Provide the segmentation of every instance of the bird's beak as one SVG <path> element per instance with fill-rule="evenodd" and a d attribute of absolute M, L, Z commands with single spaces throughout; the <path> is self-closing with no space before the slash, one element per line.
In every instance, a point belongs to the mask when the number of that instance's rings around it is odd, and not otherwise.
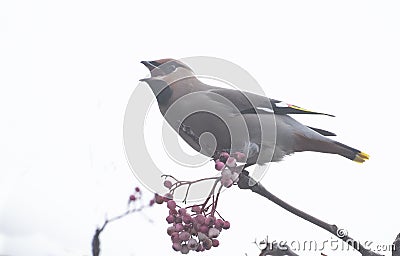
<path fill-rule="evenodd" d="M 160 64 L 158 62 L 154 61 L 141 61 L 142 64 L 146 66 L 149 70 L 150 71 L 151 71 L 156 68 L 158 68 L 158 67 Z"/>

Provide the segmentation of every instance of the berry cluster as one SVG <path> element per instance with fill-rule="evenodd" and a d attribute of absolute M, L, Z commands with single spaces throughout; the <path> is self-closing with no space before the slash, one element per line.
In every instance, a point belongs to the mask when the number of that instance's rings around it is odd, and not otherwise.
<path fill-rule="evenodd" d="M 172 248 L 176 251 L 186 254 L 192 251 L 201 252 L 219 246 L 219 241 L 217 238 L 223 229 L 229 229 L 230 225 L 229 221 L 224 221 L 222 217 L 216 219 L 216 214 L 220 216 L 216 210 L 220 192 L 223 187 L 230 187 L 239 180 L 239 175 L 242 170 L 243 166 L 238 165 L 238 162 L 244 163 L 246 159 L 246 154 L 238 152 L 231 155 L 226 152 L 215 154 L 215 169 L 221 172 L 221 176 L 200 179 L 195 181 L 180 181 L 170 175 L 162 175 L 166 178 L 173 178 L 174 182 L 170 180 L 166 179 L 163 184 L 170 192 L 163 196 L 156 194 L 154 200 L 158 204 L 166 203 L 169 210 L 169 215 L 165 218 L 169 225 L 167 232 L 171 238 L 172 244 Z M 177 205 L 173 199 L 173 195 L 176 189 L 182 186 L 188 186 L 186 196 L 187 196 L 190 186 L 197 182 L 205 181 L 206 180 L 215 180 L 214 185 L 209 195 L 203 204 L 189 206 L 184 208 Z M 183 202 L 187 201 L 185 196 Z"/>
<path fill-rule="evenodd" d="M 155 202 L 161 204 L 165 202 L 169 210 L 169 214 L 166 218 L 166 221 L 172 225 L 167 228 L 167 234 L 171 237 L 172 247 L 175 251 L 179 251 L 183 254 L 187 254 L 191 251 L 195 251 L 199 252 L 219 246 L 219 240 L 217 238 L 223 229 L 229 229 L 230 225 L 229 221 L 218 219 L 214 216 L 210 214 L 206 214 L 200 205 L 195 205 L 188 208 L 180 208 L 175 201 L 171 199 L 170 194 L 163 196 L 155 195 Z"/>
<path fill-rule="evenodd" d="M 135 189 L 134 193 L 129 196 L 129 200 L 128 205 L 130 202 L 134 202 L 140 199 L 142 195 L 142 193 L 139 187 L 135 187 Z"/>
<path fill-rule="evenodd" d="M 234 153 L 231 157 L 228 153 L 224 152 L 221 152 L 216 160 L 215 158 L 215 169 L 219 171 L 221 171 L 221 179 L 220 181 L 223 186 L 227 188 L 231 187 L 238 179 L 242 168 L 237 166 L 237 162 L 239 162 L 243 161 L 246 157 L 244 153 L 238 152 Z"/>

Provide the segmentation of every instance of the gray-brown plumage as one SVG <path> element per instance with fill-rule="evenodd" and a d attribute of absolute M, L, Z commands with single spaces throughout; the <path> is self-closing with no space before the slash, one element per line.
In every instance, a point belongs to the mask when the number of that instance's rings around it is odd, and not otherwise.
<path fill-rule="evenodd" d="M 336 135 L 324 130 L 305 126 L 288 115 L 291 114 L 309 114 L 332 115 L 311 111 L 276 100 L 248 92 L 222 88 L 208 85 L 197 79 L 192 69 L 182 62 L 172 59 L 163 59 L 154 61 L 141 61 L 151 71 L 151 77 L 140 80 L 148 84 L 156 96 L 161 113 L 168 122 L 192 148 L 208 156 L 212 156 L 217 151 L 227 151 L 232 153 L 239 151 L 248 154 L 247 165 L 258 164 L 280 160 L 285 156 L 296 152 L 309 151 L 338 154 L 355 161 L 361 163 L 370 158 L 367 154 L 326 137 Z"/>

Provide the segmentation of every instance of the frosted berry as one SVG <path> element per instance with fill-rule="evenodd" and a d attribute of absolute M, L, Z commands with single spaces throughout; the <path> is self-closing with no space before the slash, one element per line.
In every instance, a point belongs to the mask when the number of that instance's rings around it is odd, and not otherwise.
<path fill-rule="evenodd" d="M 197 243 L 196 239 L 192 238 L 190 238 L 187 243 L 187 247 L 188 246 L 190 250 L 196 250 L 198 246 L 198 241 Z"/>
<path fill-rule="evenodd" d="M 236 159 L 233 157 L 229 157 L 226 162 L 226 165 L 229 167 L 236 167 Z"/>
<path fill-rule="evenodd" d="M 198 237 L 199 241 L 203 241 L 208 238 L 204 233 L 199 232 L 198 235 Z"/>
<path fill-rule="evenodd" d="M 169 200 L 167 203 L 167 207 L 172 210 L 175 210 L 176 206 L 176 202 L 173 200 Z"/>
<path fill-rule="evenodd" d="M 244 153 L 240 152 L 236 152 L 234 155 L 237 160 L 237 161 L 242 162 L 246 160 L 246 155 Z"/>
<path fill-rule="evenodd" d="M 203 247 L 207 250 L 211 249 L 212 245 L 212 243 L 211 239 L 208 238 L 206 239 L 202 242 Z"/>
<path fill-rule="evenodd" d="M 233 181 L 237 181 L 239 177 L 239 173 L 233 172 L 231 176 L 231 178 Z"/>
<path fill-rule="evenodd" d="M 165 180 L 164 182 L 164 186 L 169 189 L 172 187 L 172 182 L 169 180 Z"/>
<path fill-rule="evenodd" d="M 187 241 L 189 240 L 191 235 L 187 232 L 185 231 L 184 231 L 179 234 L 179 238 L 183 241 Z"/>
<path fill-rule="evenodd" d="M 130 195 L 129 200 L 131 201 L 135 201 L 136 200 L 136 196 L 134 195 Z"/>
<path fill-rule="evenodd" d="M 140 192 L 140 188 L 138 187 L 136 187 L 135 190 L 136 192 Z"/>
<path fill-rule="evenodd" d="M 216 228 L 213 228 L 213 227 L 209 229 L 208 236 L 210 238 L 215 238 L 219 236 L 220 231 Z"/>
<path fill-rule="evenodd" d="M 172 200 L 173 196 L 171 193 L 166 193 L 163 198 L 164 202 L 168 202 L 168 201 Z"/>
<path fill-rule="evenodd" d="M 196 251 L 199 252 L 204 251 L 205 250 L 202 244 L 198 244 Z"/>
<path fill-rule="evenodd" d="M 215 221 L 215 217 L 211 216 L 210 216 L 206 218 L 205 221 L 205 225 L 209 226 L 210 227 L 214 225 Z"/>
<path fill-rule="evenodd" d="M 221 178 L 223 179 L 227 179 L 231 178 L 232 174 L 231 170 L 227 169 L 224 169 L 221 173 Z"/>
<path fill-rule="evenodd" d="M 188 246 L 189 245 L 184 244 L 183 246 L 182 244 L 181 250 L 180 250 L 182 254 L 188 254 L 190 250 Z"/>
<path fill-rule="evenodd" d="M 221 183 L 224 187 L 228 188 L 232 186 L 233 182 L 233 180 L 229 178 L 230 179 L 221 179 Z"/>

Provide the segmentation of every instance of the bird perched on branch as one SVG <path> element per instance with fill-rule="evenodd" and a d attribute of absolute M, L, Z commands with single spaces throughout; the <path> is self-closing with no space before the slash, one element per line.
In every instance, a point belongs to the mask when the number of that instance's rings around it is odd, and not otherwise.
<path fill-rule="evenodd" d="M 197 79 L 193 70 L 187 65 L 180 61 L 172 59 L 162 59 L 153 61 L 141 61 L 151 71 L 151 77 L 140 80 L 147 83 L 156 97 L 160 111 L 170 125 L 191 147 L 205 155 L 211 156 L 216 152 L 246 152 L 246 166 L 281 160 L 285 156 L 296 152 L 309 151 L 337 154 L 356 162 L 361 163 L 370 158 L 367 154 L 327 137 L 336 135 L 328 131 L 303 125 L 291 117 L 290 114 L 312 114 L 332 116 L 332 115 L 308 110 L 300 107 L 252 93 L 238 90 L 222 88 L 208 85 Z"/>

